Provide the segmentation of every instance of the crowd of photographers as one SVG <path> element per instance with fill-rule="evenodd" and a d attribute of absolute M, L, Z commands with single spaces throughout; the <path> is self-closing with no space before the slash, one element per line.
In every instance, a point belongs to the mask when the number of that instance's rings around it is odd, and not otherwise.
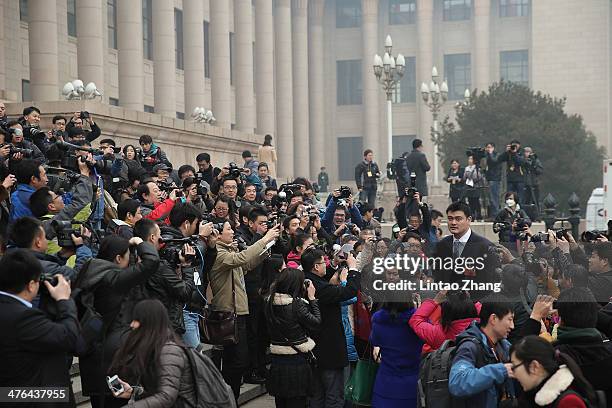
<path fill-rule="evenodd" d="M 573 378 L 586 379 L 572 389 L 589 406 L 597 406 L 597 389 L 611 396 L 612 388 L 600 375 L 612 367 L 612 350 L 606 337 L 612 335 L 612 245 L 604 234 L 595 234 L 592 243 L 577 243 L 567 230 L 533 235 L 527 215 L 516 204 L 522 199 L 510 191 L 505 201 L 513 216 L 496 224 L 514 246 L 494 245 L 471 230 L 472 211 L 469 205 L 456 201 L 443 213 L 425 204 L 426 188 L 409 167 L 394 212 L 397 222 L 390 237 L 383 237 L 379 213 L 374 207 L 378 170 L 368 150 L 356 172 L 361 201 L 344 185 L 323 196 L 307 178 L 297 177 L 292 183 L 278 184 L 268 165 L 245 150 L 242 163 L 214 164 L 208 153 L 195 156 L 196 165 L 175 165 L 149 135 L 140 136 L 139 145 L 117 146 L 112 139 L 99 139 L 100 131 L 89 112 L 76 112 L 71 119 L 55 116 L 51 132 L 39 129 L 40 112 L 32 106 L 16 122 L 1 116 L 0 179 L 2 257 L 0 261 L 0 327 L 5 334 L 0 341 L 0 386 L 70 387 L 70 369 L 74 356 L 78 356 L 82 388 L 94 408 L 122 406 L 130 401 L 141 406 L 194 406 L 194 399 L 214 394 L 214 381 L 196 381 L 199 372 L 187 348 L 201 350 L 201 343 L 214 344 L 212 355 L 233 400 L 220 406 L 235 405 L 242 383 L 265 384 L 279 407 L 342 407 L 352 401 L 382 407 L 417 406 L 417 381 L 424 380 L 427 355 L 440 348 L 444 340 L 473 339 L 458 347 L 448 377 L 448 396 L 477 407 L 494 407 L 502 400 L 531 397 L 528 383 L 547 380 L 532 362 L 544 356 L 526 357 L 519 346 L 535 334 L 548 339 L 542 355 L 556 347 L 571 356 Z M 501 294 L 482 289 L 422 290 L 401 292 L 402 299 L 392 301 L 376 293 L 376 279 L 391 285 L 403 282 L 500 284 Z M 409 272 L 386 262 L 400 256 L 421 261 L 437 258 L 484 257 L 484 269 L 456 269 L 424 263 Z M 358 360 L 371 358 L 372 352 L 382 358 L 370 402 L 354 396 Z M 429 170 L 419 144 L 410 160 L 420 166 L 419 177 Z M 443 237 L 441 222 L 446 217 L 450 235 Z M 382 274 L 375 270 L 381 259 L 387 266 Z M 544 366 L 552 376 L 560 364 Z M 427 398 L 427 385 L 422 385 L 420 398 Z M 526 374 L 519 371 L 521 363 L 529 365 Z M 517 347 L 513 354 L 506 337 Z M 553 297 L 561 303 L 553 310 Z"/>

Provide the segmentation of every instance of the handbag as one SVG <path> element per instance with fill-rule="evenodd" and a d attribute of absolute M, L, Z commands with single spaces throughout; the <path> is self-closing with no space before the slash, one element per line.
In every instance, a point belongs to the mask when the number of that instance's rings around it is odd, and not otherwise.
<path fill-rule="evenodd" d="M 359 405 L 371 406 L 372 393 L 379 365 L 380 357 L 380 352 L 375 362 L 372 358 L 358 360 L 356 367 L 350 378 L 345 385 L 345 400 L 351 401 Z"/>
<path fill-rule="evenodd" d="M 207 304 L 203 310 L 198 323 L 202 340 L 205 343 L 220 346 L 237 344 L 239 340 L 237 322 L 236 301 L 234 276 L 232 272 L 231 278 L 232 284 L 232 311 L 220 311 L 214 310 Z"/>

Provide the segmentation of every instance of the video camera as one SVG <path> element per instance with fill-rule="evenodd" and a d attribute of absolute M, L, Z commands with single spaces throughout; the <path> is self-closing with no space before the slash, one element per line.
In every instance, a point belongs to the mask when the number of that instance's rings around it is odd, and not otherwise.
<path fill-rule="evenodd" d="M 531 237 L 531 242 L 537 242 L 548 243 L 550 240 L 549 234 L 545 232 L 541 232 L 536 234 Z M 556 228 L 558 229 L 553 229 L 553 231 L 558 239 L 566 238 L 567 240 L 567 233 L 571 231 L 570 230 L 563 228 Z"/>
<path fill-rule="evenodd" d="M 21 148 L 15 146 L 10 143 L 2 143 L 4 144 L 0 144 L 0 148 L 7 146 L 9 146 L 10 149 L 9 154 L 11 156 L 15 154 L 21 153 L 22 154 L 24 158 L 28 158 L 32 157 L 33 153 L 33 149 Z"/>
<path fill-rule="evenodd" d="M 63 156 L 61 160 L 61 167 L 71 170 L 75 171 L 79 171 L 78 161 L 85 163 L 86 161 L 84 157 L 76 155 L 76 151 L 81 151 L 89 153 L 93 155 L 103 155 L 103 152 L 101 150 L 88 147 L 81 146 L 74 144 L 66 142 L 60 141 L 56 141 L 54 145 L 60 150 L 64 152 L 68 152 L 68 154 Z M 93 164 L 87 163 L 90 168 L 94 166 Z"/>
<path fill-rule="evenodd" d="M 73 224 L 81 225 L 85 224 L 83 222 L 70 220 L 68 221 L 53 220 L 51 223 L 51 226 L 54 230 L 56 234 L 58 246 L 63 247 L 73 247 L 75 246 L 73 241 L 71 235 L 75 235 L 77 237 L 81 236 L 80 228 L 74 228 Z"/>
<path fill-rule="evenodd" d="M 404 188 L 404 194 L 400 199 L 404 197 L 406 197 L 409 199 L 413 199 L 415 195 L 418 191 L 416 187 L 416 179 L 417 177 L 415 172 L 411 172 L 410 175 L 410 186 Z"/>
<path fill-rule="evenodd" d="M 352 195 L 352 191 L 350 187 L 342 185 L 337 189 L 335 191 L 340 193 L 339 197 L 332 196 L 333 201 L 335 202 L 337 206 L 347 207 L 348 205 L 348 201 L 347 203 L 348 198 Z"/>
<path fill-rule="evenodd" d="M 176 185 L 173 181 L 163 180 L 157 180 L 156 184 L 160 190 L 169 193 L 177 189 L 176 193 L 176 197 L 183 197 L 183 191 L 178 189 Z"/>
<path fill-rule="evenodd" d="M 207 195 L 209 190 L 209 184 L 205 180 L 202 173 L 198 172 L 197 174 L 196 172 L 195 183 L 196 181 L 197 194 L 203 197 Z"/>
<path fill-rule="evenodd" d="M 244 170 L 244 168 L 238 167 L 236 163 L 232 162 L 230 162 L 228 166 L 229 173 L 227 177 L 234 179 L 242 177 L 242 174 Z"/>
<path fill-rule="evenodd" d="M 279 187 L 277 197 L 278 203 L 286 202 L 290 202 L 291 198 L 295 195 L 296 192 L 301 191 L 302 186 L 299 184 L 295 184 L 292 183 L 288 184 L 283 184 Z"/>
<path fill-rule="evenodd" d="M 183 247 L 186 244 L 190 245 L 195 247 L 200 238 L 196 235 L 188 237 L 176 238 L 168 235 L 164 235 L 163 230 L 162 232 L 161 240 L 165 245 L 159 252 L 160 258 L 166 260 L 170 265 L 177 266 L 181 263 L 179 256 L 182 256 L 186 262 L 191 262 L 192 265 L 197 265 L 198 258 L 194 255 L 189 255 L 185 254 Z"/>
<path fill-rule="evenodd" d="M 466 156 L 472 156 L 474 160 L 474 163 L 479 163 L 482 159 L 486 157 L 486 151 L 484 147 L 474 146 L 475 147 L 470 147 L 466 148 Z"/>
<path fill-rule="evenodd" d="M 54 192 L 59 195 L 61 195 L 71 190 L 73 186 L 77 183 L 80 177 L 80 174 L 70 170 L 57 167 L 45 166 L 45 169 L 48 177 L 48 181 L 47 186 Z"/>
<path fill-rule="evenodd" d="M 216 231 L 220 232 L 223 230 L 225 222 L 220 222 L 214 223 L 213 217 L 209 214 L 204 214 L 202 217 L 202 222 L 205 223 L 213 222 L 213 229 L 218 230 Z"/>

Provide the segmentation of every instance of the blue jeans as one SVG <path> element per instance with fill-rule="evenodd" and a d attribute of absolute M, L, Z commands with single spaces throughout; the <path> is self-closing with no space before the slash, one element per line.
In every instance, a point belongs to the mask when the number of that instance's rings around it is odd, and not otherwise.
<path fill-rule="evenodd" d="M 344 408 L 344 369 L 325 369 L 319 368 L 314 371 L 314 393 L 309 402 L 309 408 Z"/>
<path fill-rule="evenodd" d="M 489 188 L 490 202 L 489 217 L 495 218 L 500 209 L 500 202 L 499 204 L 501 181 L 489 181 Z"/>
<path fill-rule="evenodd" d="M 375 206 L 376 197 L 377 189 L 375 188 L 364 188 L 359 194 L 359 200 L 363 203 L 367 202 L 373 206 Z"/>
<path fill-rule="evenodd" d="M 183 335 L 183 340 L 188 347 L 196 348 L 200 343 L 200 336 L 198 324 L 199 320 L 198 314 L 183 310 L 184 323 L 185 327 L 185 332 Z"/>

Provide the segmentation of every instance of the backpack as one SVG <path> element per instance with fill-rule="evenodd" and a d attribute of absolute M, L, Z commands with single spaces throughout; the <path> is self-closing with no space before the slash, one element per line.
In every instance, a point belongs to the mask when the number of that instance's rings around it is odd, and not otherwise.
<path fill-rule="evenodd" d="M 184 347 L 183 348 L 189 361 L 194 382 L 193 381 L 196 398 L 193 405 L 197 408 L 214 408 L 219 407 L 236 408 L 236 403 L 232 389 L 225 381 L 221 374 L 210 358 L 201 352 L 192 348 Z"/>
<path fill-rule="evenodd" d="M 417 385 L 417 394 L 418 392 L 417 405 L 418 408 L 427 408 L 450 407 L 463 406 L 457 402 L 453 403 L 453 398 L 449 391 L 449 377 L 452 361 L 460 345 L 465 342 L 470 341 L 481 347 L 480 341 L 473 337 L 467 337 L 462 339 L 457 343 L 451 340 L 445 340 L 441 347 L 422 358 L 419 371 L 419 377 Z M 476 367 L 481 367 L 486 364 L 482 355 L 478 352 L 477 356 Z"/>

